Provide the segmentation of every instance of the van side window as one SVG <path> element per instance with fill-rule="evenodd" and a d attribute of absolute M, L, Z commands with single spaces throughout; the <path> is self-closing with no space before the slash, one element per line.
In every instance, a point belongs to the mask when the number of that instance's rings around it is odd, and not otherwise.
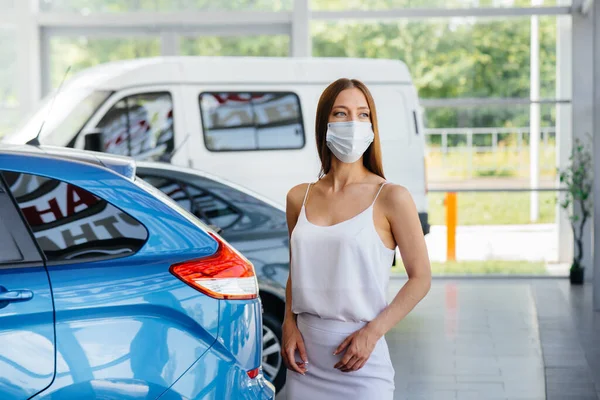
<path fill-rule="evenodd" d="M 174 147 L 173 105 L 171 95 L 167 92 L 160 92 L 156 93 L 144 93 L 125 97 L 115 104 L 104 116 L 97 127 L 102 133 L 104 152 L 132 156 L 142 159 L 151 160 L 170 161 L 170 156 Z"/>
<path fill-rule="evenodd" d="M 305 135 L 299 98 L 296 94 L 288 92 L 206 92 L 200 94 L 199 99 L 205 145 L 209 151 L 238 151 L 288 149 L 299 149 L 305 146 Z"/>
<path fill-rule="evenodd" d="M 3 176 L 24 217 L 48 261 L 84 260 L 110 258 L 130 255 L 138 251 L 146 242 L 148 235 L 146 228 L 134 218 L 102 199 L 79 187 L 57 180 L 29 174 L 10 172 L 2 172 Z"/>

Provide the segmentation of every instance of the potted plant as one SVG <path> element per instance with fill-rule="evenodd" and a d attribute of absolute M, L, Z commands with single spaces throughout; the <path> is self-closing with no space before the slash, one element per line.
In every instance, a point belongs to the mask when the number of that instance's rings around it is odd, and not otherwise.
<path fill-rule="evenodd" d="M 591 215 L 593 203 L 592 202 L 592 190 L 593 176 L 592 155 L 588 148 L 577 138 L 570 157 L 570 165 L 564 169 L 559 171 L 559 178 L 566 190 L 565 200 L 560 203 L 561 207 L 568 211 L 576 247 L 570 269 L 570 280 L 572 284 L 582 284 L 584 279 L 584 267 L 581 262 L 583 257 L 583 234 L 586 223 Z"/>

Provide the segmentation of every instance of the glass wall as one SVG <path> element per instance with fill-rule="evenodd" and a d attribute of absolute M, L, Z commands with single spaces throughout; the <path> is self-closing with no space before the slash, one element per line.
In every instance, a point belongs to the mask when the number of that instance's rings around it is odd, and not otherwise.
<path fill-rule="evenodd" d="M 512 106 L 445 108 L 428 109 L 425 115 L 444 111 L 452 115 L 460 114 L 459 120 L 463 118 L 468 119 L 472 114 L 487 113 L 495 117 L 496 125 L 485 124 L 454 127 L 427 128 L 426 133 L 427 147 L 428 177 L 431 182 L 452 182 L 458 180 L 484 178 L 508 178 L 520 180 L 524 188 L 530 175 L 530 144 L 529 105 Z M 541 116 L 540 158 L 540 177 L 546 187 L 554 186 L 556 159 L 556 130 L 555 125 L 556 105 L 545 104 L 540 106 Z"/>
<path fill-rule="evenodd" d="M 529 98 L 530 60 L 530 18 L 491 19 L 453 18 L 429 21 L 409 20 L 388 23 L 345 21 L 334 22 L 312 21 L 311 26 L 313 56 L 381 58 L 403 60 L 408 66 L 421 98 L 502 97 Z M 555 97 L 556 55 L 556 17 L 541 17 L 540 22 L 540 49 L 541 97 Z M 437 122 L 430 119 L 430 126 L 451 126 L 459 122 L 450 120 Z"/>
<path fill-rule="evenodd" d="M 527 103 L 530 93 L 531 17 L 514 16 L 527 7 L 568 7 L 572 0 L 308 0 L 310 9 L 318 13 L 308 16 L 313 56 L 400 59 L 407 64 L 422 102 L 427 147 L 425 155 L 429 185 L 430 217 L 434 228 L 428 237 L 435 252 L 444 247 L 445 237 L 438 228 L 445 223 L 444 193 L 434 191 L 440 188 L 528 187 L 530 177 L 530 104 L 510 104 L 500 99 L 518 98 Z M 28 32 L 17 28 L 21 22 L 30 23 L 40 31 L 40 61 L 44 95 L 59 85 L 67 68 L 72 67 L 68 78 L 87 68 L 111 61 L 157 56 L 162 53 L 207 56 L 290 56 L 291 35 L 304 32 L 293 24 L 306 22 L 286 19 L 294 17 L 294 0 L 37 0 L 41 12 L 58 14 L 38 18 L 33 14 L 17 13 L 24 21 L 3 20 L 15 26 L 0 26 L 0 135 L 12 129 L 21 113 L 18 93 L 37 93 L 36 80 L 21 82 L 18 57 L 18 32 Z M 461 193 L 458 202 L 459 225 L 481 225 L 530 224 L 529 203 L 533 198 L 527 192 Z M 540 16 L 539 23 L 540 98 L 556 98 L 556 76 L 557 18 L 571 19 L 569 10 L 564 8 L 564 16 Z M 247 20 L 233 27 L 188 23 L 184 26 L 174 25 L 170 17 L 160 18 L 162 12 L 242 11 L 281 12 L 274 26 L 250 12 Z M 556 104 L 541 105 L 540 186 L 554 186 L 556 177 Z M 386 10 L 419 9 L 453 9 L 494 8 L 493 12 L 505 13 L 508 17 L 488 18 L 461 17 L 389 19 Z M 547 192 L 539 195 L 540 209 L 537 230 L 555 221 L 555 193 Z M 386 20 L 322 20 L 326 11 L 349 11 L 359 19 L 359 10 L 378 11 Z M 118 13 L 152 13 L 152 23 L 147 26 L 124 26 L 119 22 Z M 536 251 L 531 258 L 539 261 L 540 255 L 554 257 L 555 249 L 546 248 L 550 240 L 543 236 L 540 240 L 524 249 L 511 245 L 506 248 Z M 504 257 L 496 251 L 498 240 L 492 236 L 478 247 L 492 250 L 480 257 Z M 107 24 L 88 27 L 80 16 L 100 13 Z M 21 0 L 0 0 L 0 10 L 14 10 Z M 458 244 L 470 242 L 459 237 Z M 32 54 L 32 65 L 39 64 Z"/>
<path fill-rule="evenodd" d="M 16 29 L 9 27 L 0 27 L 0 122 L 0 136 L 10 130 L 17 122 L 19 113 L 17 63 L 17 50 Z"/>
<path fill-rule="evenodd" d="M 219 0 L 39 0 L 41 11 L 64 11 L 86 13 L 113 13 L 139 11 L 158 11 L 162 12 L 183 11 L 204 11 L 215 10 L 234 11 L 247 10 L 274 11 L 291 10 L 293 0 L 229 0 L 225 1 Z"/>
<path fill-rule="evenodd" d="M 52 36 L 49 40 L 50 78 L 52 88 L 58 87 L 68 67 L 71 66 L 70 77 L 74 74 L 85 69 L 105 62 L 155 56 L 160 56 L 160 39 L 155 37 L 115 37 L 57 36 Z"/>
<path fill-rule="evenodd" d="M 532 0 L 310 0 L 310 5 L 313 10 L 380 10 L 410 8 L 477 8 L 492 7 L 496 8 L 507 7 L 532 7 Z M 547 7 L 560 5 L 562 6 L 571 4 L 571 0 L 566 1 L 562 0 L 538 0 L 536 4 Z"/>
<path fill-rule="evenodd" d="M 425 126 L 429 213 L 432 230 L 427 239 L 436 273 L 458 272 L 547 274 L 546 263 L 556 261 L 558 254 L 553 238 L 556 233 L 556 192 L 544 192 L 533 198 L 528 191 L 512 192 L 501 188 L 517 189 L 530 187 L 530 104 L 503 104 L 499 99 L 511 98 L 528 99 L 530 95 L 531 17 L 512 17 L 503 19 L 483 18 L 442 18 L 426 20 L 414 19 L 374 22 L 348 20 L 311 22 L 312 53 L 316 57 L 350 57 L 395 59 L 404 61 L 408 67 L 424 107 L 423 114 Z M 539 17 L 539 46 L 540 98 L 556 98 L 556 17 Z M 539 149 L 539 187 L 552 187 L 556 186 L 556 104 L 540 105 L 541 135 Z M 323 9 L 378 9 L 398 7 L 526 6 L 532 3 L 445 1 L 328 1 L 312 0 L 312 7 Z M 444 263 L 446 246 L 446 192 L 437 192 L 447 188 L 458 191 L 458 216 L 457 251 L 459 260 L 474 260 L 478 269 L 471 271 L 473 265 Z M 531 200 L 538 202 L 539 212 L 536 219 L 530 217 Z M 470 235 L 476 235 L 477 249 L 468 248 L 474 239 Z M 535 229 L 518 227 L 536 223 Z M 520 246 L 525 237 L 529 246 Z M 487 189 L 504 191 L 485 192 Z"/>
<path fill-rule="evenodd" d="M 252 35 L 240 37 L 238 36 L 224 37 L 214 36 L 186 37 L 181 40 L 180 45 L 180 50 L 182 55 L 214 56 L 274 56 L 283 57 L 289 55 L 290 40 L 289 35 Z"/>

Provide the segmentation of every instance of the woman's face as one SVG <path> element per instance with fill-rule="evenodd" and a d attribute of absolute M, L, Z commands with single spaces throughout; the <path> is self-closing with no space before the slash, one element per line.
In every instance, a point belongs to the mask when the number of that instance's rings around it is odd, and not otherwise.
<path fill-rule="evenodd" d="M 328 122 L 364 121 L 369 122 L 370 120 L 370 110 L 366 99 L 362 91 L 357 88 L 350 88 L 340 92 L 335 101 L 329 116 Z"/>

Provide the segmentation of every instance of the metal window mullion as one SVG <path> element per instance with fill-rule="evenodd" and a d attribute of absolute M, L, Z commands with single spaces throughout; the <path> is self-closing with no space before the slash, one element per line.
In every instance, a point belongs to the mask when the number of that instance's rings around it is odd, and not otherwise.
<path fill-rule="evenodd" d="M 472 178 L 473 176 L 473 155 L 474 157 L 473 150 L 473 134 L 472 130 L 468 130 L 466 134 L 467 134 L 467 147 L 469 152 L 469 156 L 468 160 L 469 162 L 468 166 L 469 172 L 469 177 Z"/>
<path fill-rule="evenodd" d="M 244 24 L 236 26 L 181 26 L 169 28 L 170 31 L 175 32 L 185 38 L 189 37 L 193 38 L 199 36 L 208 36 L 231 37 L 257 35 L 290 35 L 290 27 L 289 23 L 280 23 L 278 24 L 262 25 Z"/>
<path fill-rule="evenodd" d="M 180 37 L 177 33 L 170 31 L 165 31 L 160 34 L 161 56 L 176 56 L 180 54 Z"/>
<path fill-rule="evenodd" d="M 312 54 L 312 46 L 310 30 L 311 11 L 310 8 L 310 0 L 293 0 L 293 10 L 290 29 L 290 47 L 289 54 L 293 57 L 310 57 Z"/>
<path fill-rule="evenodd" d="M 415 18 L 420 19 L 434 18 L 473 17 L 515 17 L 559 15 L 568 15 L 572 14 L 572 7 L 568 6 L 560 7 L 482 7 L 460 8 L 397 8 L 374 10 L 359 10 L 325 11 L 313 10 L 310 17 L 315 20 L 340 20 L 344 19 L 359 20 L 391 20 Z"/>
<path fill-rule="evenodd" d="M 108 28 L 151 28 L 157 30 L 164 28 L 221 26 L 260 25 L 287 24 L 291 23 L 292 17 L 292 12 L 233 11 L 197 11 L 195 12 L 134 12 L 112 13 L 94 13 L 87 15 L 69 12 L 44 12 L 36 14 L 36 20 L 39 25 L 45 27 L 68 27 L 91 28 L 97 27 Z"/>
<path fill-rule="evenodd" d="M 513 128 L 493 127 L 488 128 L 467 128 L 475 134 L 489 134 L 493 129 L 499 133 L 513 133 L 517 130 L 528 131 L 529 128 L 523 127 Z M 435 134 L 439 134 L 441 132 L 447 132 L 451 134 L 464 133 L 466 128 L 428 128 L 424 130 L 427 135 Z M 546 127 L 551 133 L 556 129 L 552 127 Z"/>
<path fill-rule="evenodd" d="M 529 98 L 422 98 L 418 100 L 423 108 L 447 108 L 470 107 L 493 106 L 512 106 L 536 104 L 570 104 L 572 100 L 561 98 L 548 98 L 533 100 Z"/>
<path fill-rule="evenodd" d="M 129 102 L 129 98 L 133 96 L 129 96 L 124 98 L 126 112 L 125 112 L 127 124 L 127 138 L 128 156 L 131 156 L 131 126 Z"/>
<path fill-rule="evenodd" d="M 90 38 L 91 37 L 100 37 L 104 38 L 117 37 L 137 37 L 141 38 L 152 37 L 158 37 L 161 35 L 162 31 L 138 27 L 117 27 L 113 28 L 109 27 L 100 27 L 96 26 L 92 27 L 61 27 L 51 26 L 43 29 L 50 37 L 55 36 L 80 37 L 83 36 Z"/>

